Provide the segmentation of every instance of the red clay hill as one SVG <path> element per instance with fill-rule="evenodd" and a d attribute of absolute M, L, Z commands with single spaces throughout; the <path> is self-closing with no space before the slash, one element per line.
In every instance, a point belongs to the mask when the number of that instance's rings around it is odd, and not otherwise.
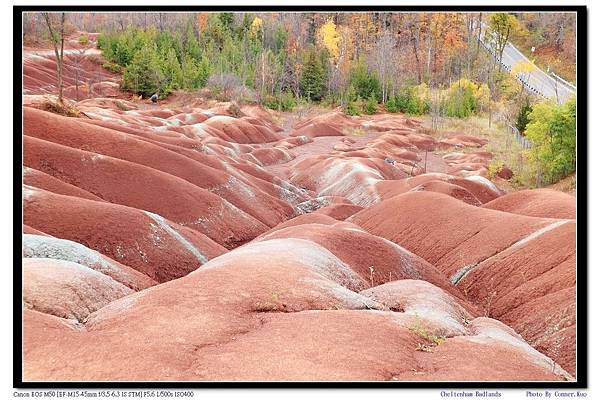
<path fill-rule="evenodd" d="M 127 381 L 370 380 L 393 381 L 562 381 L 576 378 L 576 293 L 575 198 L 549 189 L 506 194 L 487 179 L 487 165 L 493 156 L 479 137 L 450 132 L 442 142 L 431 136 L 420 120 L 393 113 L 351 118 L 336 110 L 277 125 L 286 117 L 256 106 L 238 107 L 234 104 L 165 101 L 157 106 L 118 91 L 119 77 L 102 69 L 97 51 L 69 49 L 66 58 L 66 96 L 80 112 L 79 117 L 67 117 L 38 109 L 46 94 L 55 94 L 54 59 L 49 51 L 24 52 L 23 162 L 23 368 L 25 381 Z"/>

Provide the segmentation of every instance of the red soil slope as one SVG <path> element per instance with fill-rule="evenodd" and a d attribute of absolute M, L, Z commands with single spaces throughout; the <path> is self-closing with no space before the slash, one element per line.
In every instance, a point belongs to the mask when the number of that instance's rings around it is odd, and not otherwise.
<path fill-rule="evenodd" d="M 63 318 L 83 322 L 93 312 L 112 302 L 133 292 L 133 291 L 122 284 L 103 274 L 70 261 L 58 260 L 43 258 L 28 258 L 23 260 L 23 301 L 26 308 Z"/>
<path fill-rule="evenodd" d="M 352 215 L 362 210 L 364 208 L 362 207 L 351 204 L 334 204 L 319 209 L 314 212 L 316 213 L 323 214 L 329 216 L 333 218 L 341 221 L 346 219 Z"/>
<path fill-rule="evenodd" d="M 132 208 L 106 202 L 100 202 L 55 194 L 26 186 L 24 190 L 24 223 L 34 228 L 58 238 L 66 239 L 82 244 L 140 272 L 157 281 L 162 282 L 183 276 L 199 267 L 210 259 L 224 253 L 225 249 L 200 233 L 177 225 L 155 214 Z"/>
<path fill-rule="evenodd" d="M 487 208 L 519 214 L 540 217 L 570 219 L 576 219 L 576 198 L 568 194 L 558 191 L 547 189 L 537 189 L 533 190 L 527 190 L 510 193 L 486 204 L 484 208 Z"/>
<path fill-rule="evenodd" d="M 251 186 L 235 178 L 223 168 L 218 169 L 144 141 L 133 135 L 124 134 L 110 129 L 93 126 L 86 127 L 86 135 L 81 135 L 81 124 L 78 120 L 64 117 L 38 110 L 26 108 L 24 112 L 24 134 L 71 147 L 117 158 L 153 168 L 183 179 L 188 182 L 217 194 L 235 206 L 269 226 L 273 226 L 287 219 L 294 214 L 293 208 L 282 200 L 274 198 L 256 187 Z"/>
<path fill-rule="evenodd" d="M 360 289 L 400 279 L 419 279 L 431 282 L 446 290 L 455 290 L 451 286 L 437 270 L 424 260 L 393 243 L 377 236 L 372 235 L 352 227 L 349 223 L 345 228 L 339 225 L 303 224 L 304 225 L 285 228 L 264 236 L 261 240 L 288 238 L 294 238 L 308 240 L 318 244 L 331 252 L 347 265 L 362 278 Z"/>
<path fill-rule="evenodd" d="M 103 201 L 101 198 L 86 191 L 76 186 L 64 182 L 50 175 L 32 168 L 24 167 L 23 170 L 23 184 L 32 186 L 59 194 L 79 197 L 90 200 Z"/>
<path fill-rule="evenodd" d="M 204 233 L 220 244 L 231 247 L 249 240 L 261 232 L 267 230 L 266 226 L 213 193 L 192 184 L 182 179 L 146 166 L 91 152 L 83 151 L 28 136 L 24 136 L 24 164 L 47 173 L 90 192 L 106 201 L 146 210 L 161 215 L 178 223 Z"/>
<path fill-rule="evenodd" d="M 344 136 L 343 132 L 338 129 L 334 126 L 328 124 L 322 123 L 318 123 L 316 124 L 310 124 L 303 127 L 290 133 L 290 136 L 296 137 L 297 136 L 304 136 L 312 138 L 316 137 L 327 136 Z"/>
<path fill-rule="evenodd" d="M 575 351 L 575 322 L 576 302 L 575 295 L 576 273 L 576 251 L 575 244 L 576 224 L 567 220 L 558 220 L 548 228 L 528 237 L 473 267 L 459 282 L 459 287 L 466 292 L 471 300 L 488 308 L 489 315 L 510 325 L 537 349 L 550 356 L 574 376 L 576 368 Z"/>
<path fill-rule="evenodd" d="M 570 327 L 574 324 L 574 298 L 563 295 L 560 307 L 552 307 L 550 312 L 542 306 L 538 298 L 565 289 L 575 288 L 575 223 L 568 221 L 530 217 L 470 206 L 442 194 L 423 192 L 410 192 L 391 198 L 347 219 L 374 234 L 387 238 L 429 261 L 453 283 L 462 288 L 471 301 L 485 309 L 487 313 L 511 325 L 518 333 L 522 333 L 534 346 L 561 363 L 570 373 L 575 373 L 574 364 L 575 351 L 572 331 L 567 330 L 556 336 L 556 354 L 548 352 L 548 343 L 557 333 L 549 328 L 553 326 Z M 531 308 L 522 304 L 534 304 Z"/>
<path fill-rule="evenodd" d="M 547 225 L 552 224 L 553 220 L 514 215 L 472 206 L 442 194 L 430 192 L 410 192 L 390 198 L 351 217 L 347 221 L 357 224 L 373 234 L 384 237 L 404 247 L 435 265 L 447 276 L 451 276 L 461 267 L 467 264 L 479 262 L 508 247 L 522 238 Z"/>
<path fill-rule="evenodd" d="M 381 181 L 376 185 L 382 199 L 388 199 L 400 194 L 410 191 L 428 191 L 442 193 L 460 200 L 468 204 L 479 206 L 499 197 L 503 193 L 484 177 L 474 177 L 462 178 L 440 173 L 428 173 L 398 181 Z"/>
<path fill-rule="evenodd" d="M 102 67 L 102 61 L 97 50 L 93 49 L 87 49 L 83 55 L 77 49 L 65 50 L 63 79 L 65 97 L 75 100 L 80 100 L 90 97 L 120 96 L 119 86 L 120 76 L 112 73 Z M 56 59 L 53 50 L 42 50 L 35 53 L 26 52 L 23 61 L 23 85 L 25 94 L 55 94 L 57 90 Z"/>
<path fill-rule="evenodd" d="M 463 322 L 428 319 L 424 321 L 410 312 L 388 311 L 386 306 L 345 288 L 340 282 L 347 284 L 353 280 L 351 270 L 324 248 L 309 241 L 294 239 L 277 239 L 250 244 L 219 257 L 188 276 L 115 301 L 90 315 L 85 322 L 85 330 L 78 329 L 67 320 L 30 310 L 26 310 L 24 337 L 25 379 L 142 380 L 396 380 L 401 379 L 428 380 L 465 378 L 491 380 L 561 380 L 569 377 L 558 366 L 553 373 L 551 361 L 531 348 L 504 325 L 487 319 L 472 320 L 469 327 L 436 347 L 417 333 L 422 323 L 435 332 Z M 48 354 L 53 354 L 53 368 L 49 368 Z M 129 334 L 132 325 L 137 327 L 135 336 Z M 431 352 L 418 351 L 418 347 L 431 348 Z M 477 354 L 481 356 L 464 358 L 464 354 Z"/>
<path fill-rule="evenodd" d="M 132 268 L 122 264 L 78 243 L 68 240 L 60 239 L 46 235 L 42 235 L 36 234 L 30 227 L 29 231 L 34 234 L 25 233 L 23 236 L 23 257 L 28 258 L 40 258 L 62 260 L 76 263 L 103 274 L 131 289 L 137 291 L 145 289 L 158 283 L 157 282 Z"/>

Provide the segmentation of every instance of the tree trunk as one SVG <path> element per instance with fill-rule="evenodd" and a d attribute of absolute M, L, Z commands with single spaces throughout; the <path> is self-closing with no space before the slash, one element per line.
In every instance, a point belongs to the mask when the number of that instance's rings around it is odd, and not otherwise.
<path fill-rule="evenodd" d="M 422 77 L 420 65 L 420 62 L 418 54 L 418 50 L 417 41 L 413 34 L 412 42 L 413 44 L 413 49 L 416 65 L 417 74 L 418 78 L 419 85 L 422 81 Z"/>
<path fill-rule="evenodd" d="M 59 70 L 59 102 L 62 103 L 63 101 L 63 73 L 64 51 L 64 31 L 65 15 L 64 11 L 61 15 L 61 31 L 60 35 L 61 45 L 60 49 Z"/>
<path fill-rule="evenodd" d="M 431 75 L 431 58 L 432 54 L 431 42 L 428 47 L 427 61 L 426 66 L 426 76 L 429 82 Z"/>
<path fill-rule="evenodd" d="M 478 28 L 477 45 L 477 49 L 476 54 L 474 59 L 477 60 L 477 59 L 479 55 L 480 47 L 481 43 L 480 38 L 481 40 L 482 26 L 482 14 L 480 11 L 478 21 Z"/>
<path fill-rule="evenodd" d="M 64 45 L 64 34 L 65 12 L 61 13 L 60 32 L 60 37 L 58 37 L 54 29 L 50 20 L 50 16 L 48 12 L 44 12 L 42 15 L 46 21 L 53 45 L 55 53 L 57 69 L 58 87 L 58 99 L 59 103 L 63 104 L 63 67 Z M 60 50 L 59 52 L 58 43 L 60 40 Z"/>

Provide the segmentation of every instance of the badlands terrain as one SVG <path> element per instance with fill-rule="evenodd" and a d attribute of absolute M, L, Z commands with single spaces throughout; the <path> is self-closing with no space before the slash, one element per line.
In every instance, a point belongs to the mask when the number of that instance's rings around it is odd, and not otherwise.
<path fill-rule="evenodd" d="M 55 61 L 51 51 L 24 51 L 23 154 L 23 377 L 25 381 L 237 380 L 538 381 L 572 380 L 576 378 L 576 198 L 550 188 L 505 193 L 486 177 L 490 154 L 483 139 L 454 132 L 433 135 L 420 120 L 397 114 L 350 117 L 334 110 L 299 115 L 273 112 L 260 107 L 201 101 L 190 94 L 178 93 L 156 105 L 119 91 L 119 77 L 101 68 L 92 49 L 81 55 L 73 42 L 65 57 L 65 95 L 81 113 L 73 118 L 43 110 L 49 95 L 56 93 Z"/>

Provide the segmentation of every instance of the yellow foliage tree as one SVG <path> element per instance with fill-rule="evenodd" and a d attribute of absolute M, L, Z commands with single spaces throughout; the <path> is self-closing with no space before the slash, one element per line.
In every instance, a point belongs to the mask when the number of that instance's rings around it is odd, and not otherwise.
<path fill-rule="evenodd" d="M 511 70 L 512 74 L 518 77 L 522 74 L 524 77 L 528 77 L 535 69 L 535 67 L 533 63 L 527 60 L 520 60 L 513 66 Z"/>
<path fill-rule="evenodd" d="M 263 24 L 263 22 L 261 18 L 255 17 L 251 25 L 251 32 L 254 37 L 256 37 L 262 28 Z"/>
<path fill-rule="evenodd" d="M 340 54 L 339 46 L 341 38 L 337 28 L 333 20 L 329 19 L 326 23 L 321 26 L 319 30 L 319 39 L 321 43 L 329 52 L 330 56 L 330 60 L 332 64 L 336 64 Z"/>

